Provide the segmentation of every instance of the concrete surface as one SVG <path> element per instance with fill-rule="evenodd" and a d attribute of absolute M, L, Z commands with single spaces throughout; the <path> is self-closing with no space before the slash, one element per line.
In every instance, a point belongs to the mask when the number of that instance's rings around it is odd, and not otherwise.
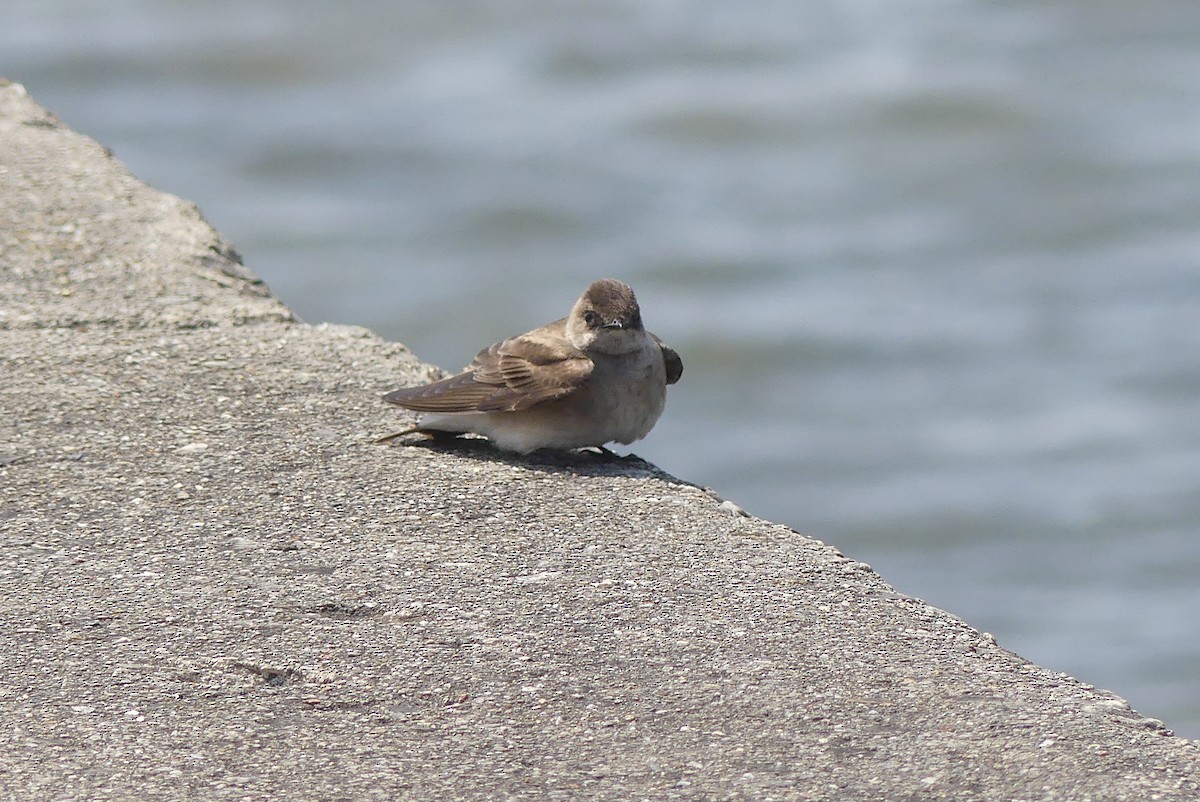
<path fill-rule="evenodd" d="M 191 205 L 143 186 L 97 144 L 69 130 L 12 84 L 0 81 L 0 734 L 0 798 L 15 800 L 731 799 L 763 800 L 1200 800 L 1200 748 L 1133 712 L 1119 697 L 1031 664 L 953 616 L 895 591 L 867 567 L 785 527 L 743 515 L 711 494 L 637 462 L 605 463 L 591 457 L 515 460 L 487 450 L 372 445 L 408 421 L 378 398 L 389 387 L 433 375 L 404 348 L 356 327 L 303 324 L 267 292 Z"/>

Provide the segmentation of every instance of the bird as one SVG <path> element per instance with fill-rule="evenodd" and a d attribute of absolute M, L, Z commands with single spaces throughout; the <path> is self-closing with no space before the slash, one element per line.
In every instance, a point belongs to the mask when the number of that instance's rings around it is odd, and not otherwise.
<path fill-rule="evenodd" d="M 382 396 L 386 402 L 424 414 L 415 426 L 379 440 L 385 442 L 414 432 L 432 437 L 472 433 L 488 438 L 500 450 L 525 454 L 542 449 L 565 450 L 604 446 L 612 441 L 625 445 L 646 437 L 664 410 L 667 385 L 678 383 L 683 371 L 679 354 L 644 328 L 640 308 L 632 287 L 616 279 L 597 279 L 587 287 L 566 317 L 483 348 L 461 373 L 426 385 L 397 389 Z"/>

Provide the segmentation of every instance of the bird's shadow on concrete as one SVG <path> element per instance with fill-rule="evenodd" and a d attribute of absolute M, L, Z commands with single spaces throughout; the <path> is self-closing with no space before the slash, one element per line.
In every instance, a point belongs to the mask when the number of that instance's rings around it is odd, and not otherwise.
<path fill-rule="evenodd" d="M 488 439 L 470 434 L 458 435 L 450 433 L 415 433 L 384 439 L 378 444 L 402 448 L 417 448 L 481 462 L 515 465 L 541 471 L 589 476 L 654 477 L 673 484 L 700 487 L 693 483 L 682 480 L 634 454 L 621 455 L 602 447 L 567 450 L 542 449 L 526 454 L 521 454 L 500 450 Z"/>

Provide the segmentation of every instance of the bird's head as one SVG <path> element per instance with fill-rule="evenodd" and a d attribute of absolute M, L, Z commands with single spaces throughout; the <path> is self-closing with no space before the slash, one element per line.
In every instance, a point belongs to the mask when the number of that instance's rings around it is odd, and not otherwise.
<path fill-rule="evenodd" d="M 576 348 L 608 354 L 621 354 L 637 350 L 644 341 L 645 335 L 639 306 L 632 288 L 620 281 L 613 279 L 602 279 L 594 282 L 588 287 L 575 304 L 566 323 L 567 337 Z"/>

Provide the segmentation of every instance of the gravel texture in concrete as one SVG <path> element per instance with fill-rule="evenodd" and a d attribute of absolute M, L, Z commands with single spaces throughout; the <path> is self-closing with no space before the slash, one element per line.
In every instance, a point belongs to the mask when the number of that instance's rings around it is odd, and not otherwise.
<path fill-rule="evenodd" d="M 0 798 L 15 800 L 723 799 L 798 800 L 1200 800 L 1200 750 L 1110 694 L 1027 662 L 951 615 L 895 591 L 868 567 L 809 537 L 742 513 L 736 506 L 635 459 L 607 461 L 590 454 L 513 459 L 484 446 L 374 445 L 411 419 L 379 400 L 385 390 L 436 375 L 404 348 L 356 327 L 302 324 L 251 274 L 193 206 L 140 184 L 100 146 L 63 126 L 14 84 L 0 81 L 0 686 Z"/>

